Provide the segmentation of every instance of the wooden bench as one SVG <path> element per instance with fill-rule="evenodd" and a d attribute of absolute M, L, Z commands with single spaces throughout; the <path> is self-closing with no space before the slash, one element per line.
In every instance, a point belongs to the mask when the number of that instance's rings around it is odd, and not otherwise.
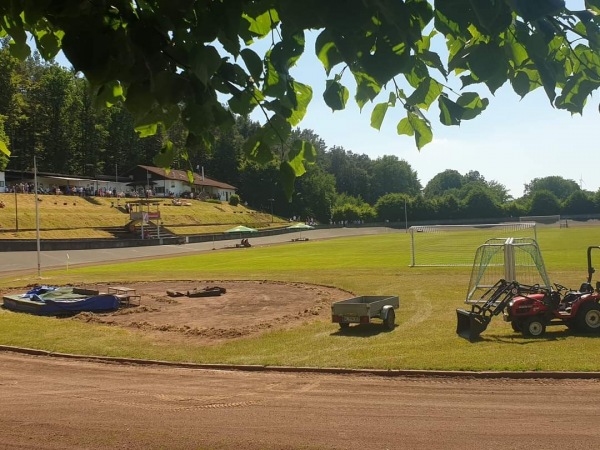
<path fill-rule="evenodd" d="M 141 295 L 137 294 L 137 289 L 120 286 L 108 286 L 108 294 L 114 294 L 119 300 L 121 304 L 125 304 L 130 307 L 132 301 L 137 301 L 138 306 L 141 305 Z"/>

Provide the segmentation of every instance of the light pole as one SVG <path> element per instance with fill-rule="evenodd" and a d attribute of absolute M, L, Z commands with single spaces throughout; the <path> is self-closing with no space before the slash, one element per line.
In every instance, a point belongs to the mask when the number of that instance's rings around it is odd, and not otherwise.
<path fill-rule="evenodd" d="M 271 223 L 273 223 L 273 204 L 274 200 L 273 198 L 269 198 L 268 201 L 270 202 L 271 210 Z"/>
<path fill-rule="evenodd" d="M 17 234 L 19 232 L 18 217 L 18 204 L 17 189 L 17 185 L 13 186 L 13 187 L 15 199 L 15 230 Z"/>
<path fill-rule="evenodd" d="M 407 221 L 407 208 L 406 197 L 404 200 L 404 206 L 405 224 L 405 230 L 406 234 L 408 232 Z"/>
<path fill-rule="evenodd" d="M 35 201 L 36 225 L 36 237 L 37 259 L 37 272 L 38 278 L 41 278 L 41 265 L 40 242 L 40 234 L 39 211 L 38 191 L 37 174 L 37 170 L 36 157 L 34 154 L 34 179 Z"/>
<path fill-rule="evenodd" d="M 19 232 L 18 215 L 18 204 L 17 187 L 17 183 L 15 183 L 13 187 L 14 194 L 15 200 L 15 232 L 17 233 Z M 10 158 L 18 158 L 18 156 L 10 156 Z"/>

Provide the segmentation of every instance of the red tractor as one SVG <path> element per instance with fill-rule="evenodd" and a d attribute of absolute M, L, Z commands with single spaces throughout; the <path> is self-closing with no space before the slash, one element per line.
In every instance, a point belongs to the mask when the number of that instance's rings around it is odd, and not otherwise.
<path fill-rule="evenodd" d="M 595 289 L 590 285 L 594 270 L 591 259 L 592 250 L 600 248 L 595 246 L 587 249 L 588 277 L 578 291 L 570 290 L 559 284 L 555 284 L 555 290 L 534 286 L 521 285 L 516 282 L 499 281 L 483 295 L 480 303 L 472 305 L 471 311 L 457 309 L 457 334 L 471 341 L 476 340 L 487 327 L 492 317 L 502 313 L 505 321 L 510 322 L 514 330 L 526 336 L 540 337 L 544 334 L 548 325 L 565 325 L 569 328 L 582 333 L 600 332 L 600 282 L 596 283 Z"/>

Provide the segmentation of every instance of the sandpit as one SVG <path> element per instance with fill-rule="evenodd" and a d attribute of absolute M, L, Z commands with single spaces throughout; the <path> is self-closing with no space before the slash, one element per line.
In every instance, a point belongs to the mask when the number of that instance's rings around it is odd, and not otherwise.
<path fill-rule="evenodd" d="M 268 281 L 223 281 L 215 280 L 193 281 L 181 281 L 144 282 L 124 283 L 127 287 L 135 289 L 141 296 L 140 305 L 134 304 L 109 313 L 79 313 L 69 319 L 127 328 L 149 333 L 158 333 L 161 340 L 180 341 L 184 339 L 200 344 L 212 344 L 259 334 L 266 331 L 291 328 L 313 320 L 329 320 L 331 303 L 353 295 L 349 292 L 329 287 L 300 283 L 288 283 Z M 167 291 L 189 292 L 217 286 L 226 292 L 218 296 L 203 297 L 169 296 Z M 86 285 L 86 287 L 106 292 L 109 285 Z"/>

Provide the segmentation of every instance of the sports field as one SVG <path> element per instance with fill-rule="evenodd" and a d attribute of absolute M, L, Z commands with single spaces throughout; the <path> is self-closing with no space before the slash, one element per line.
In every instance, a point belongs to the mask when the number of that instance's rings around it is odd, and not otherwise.
<path fill-rule="evenodd" d="M 557 370 L 600 371 L 597 355 L 600 336 L 575 336 L 562 326 L 550 328 L 542 339 L 526 339 L 516 333 L 499 317 L 494 319 L 478 343 L 470 343 L 456 336 L 456 309 L 463 306 L 471 268 L 409 267 L 410 247 L 408 233 L 391 233 L 383 235 L 336 239 L 254 248 L 241 251 L 217 251 L 169 259 L 112 264 L 45 273 L 45 284 L 86 283 L 127 283 L 164 280 L 268 280 L 293 283 L 310 283 L 343 289 L 355 295 L 399 295 L 401 304 L 396 317 L 396 329 L 386 333 L 378 323 L 342 333 L 332 322 L 326 309 L 317 314 L 315 320 L 299 322 L 298 326 L 263 333 L 212 345 L 199 345 L 184 337 L 163 339 L 160 333 L 144 331 L 143 326 L 136 329 L 70 319 L 42 318 L 0 310 L 0 344 L 82 354 L 105 355 L 193 362 L 326 367 L 353 367 L 403 369 L 504 370 Z M 600 243 L 600 227 L 540 228 L 538 239 L 551 280 L 576 289 L 586 277 L 586 248 Z M 3 291 L 33 282 L 12 278 L 0 280 Z"/>

